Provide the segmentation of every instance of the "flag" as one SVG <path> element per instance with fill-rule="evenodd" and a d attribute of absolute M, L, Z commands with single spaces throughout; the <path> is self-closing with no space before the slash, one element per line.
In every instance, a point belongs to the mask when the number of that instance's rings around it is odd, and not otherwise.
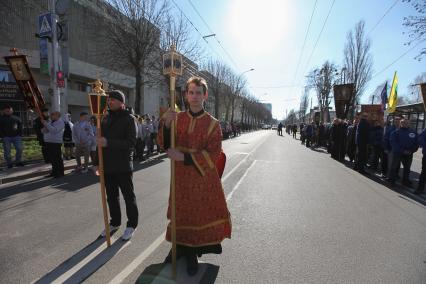
<path fill-rule="evenodd" d="M 382 111 L 386 110 L 386 105 L 388 101 L 387 94 L 387 81 L 386 81 L 383 89 L 380 96 L 381 96 L 381 99 Z"/>
<path fill-rule="evenodd" d="M 389 113 L 393 113 L 395 111 L 397 103 L 398 93 L 398 79 L 396 71 L 395 72 L 394 77 L 393 79 L 389 97 L 388 106 L 388 111 Z"/>

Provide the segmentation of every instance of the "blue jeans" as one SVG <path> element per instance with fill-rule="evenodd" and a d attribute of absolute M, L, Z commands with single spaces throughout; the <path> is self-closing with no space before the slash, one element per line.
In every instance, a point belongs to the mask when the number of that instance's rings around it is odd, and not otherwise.
<path fill-rule="evenodd" d="M 23 150 L 22 137 L 18 136 L 14 136 L 16 137 L 4 137 L 3 139 L 3 143 L 4 157 L 8 166 L 12 165 L 11 150 L 11 145 L 13 144 L 15 148 L 16 152 L 15 163 L 19 163 L 21 162 L 22 152 Z"/>

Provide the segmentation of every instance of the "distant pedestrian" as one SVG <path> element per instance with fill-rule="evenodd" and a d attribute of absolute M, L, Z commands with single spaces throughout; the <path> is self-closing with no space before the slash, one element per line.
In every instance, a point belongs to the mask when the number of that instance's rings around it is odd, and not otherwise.
<path fill-rule="evenodd" d="M 356 151 L 357 157 L 357 163 L 356 168 L 359 173 L 364 174 L 366 173 L 365 168 L 367 160 L 367 148 L 369 136 L 369 126 L 370 128 L 368 121 L 367 122 L 368 114 L 366 113 L 362 113 L 360 121 L 357 128 L 356 135 L 356 141 L 355 139 L 357 152 Z"/>
<path fill-rule="evenodd" d="M 411 181 L 409 180 L 409 176 L 413 157 L 413 153 L 417 151 L 419 146 L 417 142 L 417 133 L 413 129 L 409 128 L 409 121 L 403 118 L 400 123 L 401 127 L 390 134 L 390 141 L 392 149 L 392 155 L 391 170 L 389 176 L 389 182 L 394 186 L 397 174 L 401 162 L 404 168 L 402 184 L 407 186 L 411 186 Z"/>
<path fill-rule="evenodd" d="M 21 159 L 22 159 L 23 146 L 22 141 L 22 123 L 21 119 L 13 114 L 13 108 L 9 105 L 5 105 L 3 108 L 3 114 L 0 118 L 0 137 L 3 141 L 3 146 L 4 156 L 8 168 L 12 168 L 14 164 L 20 167 L 24 166 Z M 13 163 L 11 156 L 11 148 L 12 144 L 15 148 L 16 152 L 15 156 L 15 160 Z"/>
<path fill-rule="evenodd" d="M 77 164 L 76 172 L 81 171 L 83 173 L 87 173 L 88 169 L 90 152 L 93 140 L 94 135 L 93 130 L 89 121 L 88 120 L 88 113 L 83 111 L 80 115 L 80 120 L 74 125 L 72 133 L 73 140 L 75 144 L 75 153 Z M 81 159 L 82 155 L 84 158 L 84 166 L 82 167 L 81 163 Z"/>
<path fill-rule="evenodd" d="M 72 139 L 72 134 L 73 124 L 71 120 L 71 115 L 72 114 L 68 113 L 64 116 L 65 129 L 64 127 L 63 137 L 64 153 L 64 157 L 67 161 L 74 158 L 74 146 L 75 146 Z"/>
<path fill-rule="evenodd" d="M 418 184 L 415 194 L 419 194 L 419 195 L 424 193 L 424 189 L 426 178 L 426 129 L 424 129 L 418 137 L 418 141 L 417 139 L 419 145 L 422 149 L 422 167 Z"/>

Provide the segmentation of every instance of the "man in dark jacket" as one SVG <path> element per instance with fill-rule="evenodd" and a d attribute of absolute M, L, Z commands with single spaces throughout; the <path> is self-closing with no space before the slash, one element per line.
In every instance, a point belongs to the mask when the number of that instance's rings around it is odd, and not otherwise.
<path fill-rule="evenodd" d="M 369 138 L 369 142 L 371 146 L 372 150 L 371 167 L 372 171 L 377 171 L 379 162 L 379 159 L 383 165 L 383 146 L 382 142 L 383 136 L 383 128 L 381 125 L 380 121 L 374 121 L 374 126 L 370 128 Z"/>
<path fill-rule="evenodd" d="M 352 125 L 348 126 L 346 133 L 346 151 L 350 162 L 356 161 L 356 144 L 355 140 L 357 128 L 358 126 L 359 118 L 357 115 L 354 120 Z M 356 166 L 355 164 L 355 168 L 356 170 Z"/>
<path fill-rule="evenodd" d="M 44 126 L 40 117 L 37 117 L 34 121 L 33 127 L 37 137 L 37 139 L 41 148 L 42 153 L 43 157 L 45 163 L 49 163 L 48 154 L 45 141 L 44 140 L 44 136 L 41 130 L 45 127 Z M 48 120 L 49 119 L 48 108 L 44 108 L 40 111 L 42 111 L 42 115 L 44 120 Z"/>
<path fill-rule="evenodd" d="M 392 133 L 400 127 L 400 122 L 401 118 L 399 117 L 394 117 L 392 123 L 388 123 L 384 129 L 383 142 L 384 156 L 383 160 L 385 161 L 384 165 L 382 167 L 382 175 L 384 178 L 389 176 L 390 169 L 390 165 L 392 161 L 392 156 L 390 140 L 391 133 Z M 398 174 L 400 165 L 398 165 L 397 176 Z"/>
<path fill-rule="evenodd" d="M 419 145 L 422 149 L 422 155 L 423 153 L 422 160 L 422 167 L 419 180 L 417 189 L 414 194 L 423 194 L 426 178 L 426 129 L 424 129 L 420 135 L 419 135 L 417 140 Z"/>
<path fill-rule="evenodd" d="M 367 157 L 367 148 L 369 137 L 369 124 L 367 120 L 368 116 L 368 114 L 366 113 L 362 113 L 361 118 L 356 131 L 356 137 L 355 141 L 356 143 L 357 163 L 356 168 L 359 173 L 363 174 L 367 173 L 365 172 L 365 168 Z"/>
<path fill-rule="evenodd" d="M 418 150 L 417 133 L 409 127 L 409 120 L 402 119 L 400 123 L 401 127 L 393 132 L 392 132 L 390 136 L 390 140 L 392 156 L 391 169 L 389 175 L 389 182 L 394 186 L 395 182 L 400 163 L 404 166 L 403 179 L 402 183 L 407 186 L 411 186 L 411 182 L 409 179 L 410 170 L 412 162 L 413 157 L 413 153 Z"/>
<path fill-rule="evenodd" d="M 13 109 L 10 105 L 3 106 L 3 116 L 0 117 L 0 137 L 3 141 L 3 145 L 4 157 L 6 161 L 8 168 L 12 168 L 13 164 L 11 156 L 11 146 L 14 145 L 16 151 L 15 160 L 15 166 L 24 166 L 21 160 L 23 148 L 22 139 L 22 124 L 21 119 L 13 114 Z"/>
<path fill-rule="evenodd" d="M 127 217 L 127 227 L 122 237 L 123 240 L 129 240 L 133 235 L 138 223 L 138 209 L 132 180 L 133 162 L 133 155 L 136 142 L 136 124 L 135 119 L 125 108 L 125 96 L 121 91 L 116 90 L 108 92 L 109 97 L 108 100 L 109 112 L 102 121 L 101 133 L 101 137 L 97 139 L 97 145 L 103 147 L 105 184 L 108 204 L 111 218 L 110 223 L 111 232 L 118 230 L 121 224 L 121 213 L 119 199 L 119 188 L 125 200 Z M 105 230 L 100 235 L 105 236 Z"/>

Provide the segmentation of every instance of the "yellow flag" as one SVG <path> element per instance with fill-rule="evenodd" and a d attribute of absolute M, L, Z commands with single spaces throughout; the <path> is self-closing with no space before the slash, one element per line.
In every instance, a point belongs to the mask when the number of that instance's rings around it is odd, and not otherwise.
<path fill-rule="evenodd" d="M 388 111 L 389 113 L 393 113 L 395 110 L 397 105 L 398 91 L 398 80 L 397 73 L 395 70 L 394 77 L 392 83 L 391 89 L 388 101 Z"/>

